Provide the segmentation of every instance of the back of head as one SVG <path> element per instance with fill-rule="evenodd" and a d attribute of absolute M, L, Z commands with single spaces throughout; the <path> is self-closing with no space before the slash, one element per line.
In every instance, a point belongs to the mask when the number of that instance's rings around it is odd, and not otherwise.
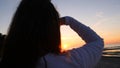
<path fill-rule="evenodd" d="M 6 37 L 4 45 L 5 46 L 4 51 L 2 62 L 3 66 L 6 68 L 12 67 L 13 68 L 24 67 L 29 68 L 27 67 L 34 68 L 38 59 L 39 58 L 43 56 L 48 53 L 60 54 L 60 47 L 59 49 L 60 42 L 60 32 L 59 17 L 58 13 L 51 2 L 49 1 L 51 0 L 22 0 L 15 14 L 9 29 L 9 31 Z"/>

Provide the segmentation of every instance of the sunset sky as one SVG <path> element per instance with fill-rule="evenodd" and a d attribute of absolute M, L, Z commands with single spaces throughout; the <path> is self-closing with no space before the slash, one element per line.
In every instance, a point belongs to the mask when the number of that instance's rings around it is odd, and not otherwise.
<path fill-rule="evenodd" d="M 66 16 L 71 16 L 78 20 L 79 21 L 90 27 L 94 30 L 95 30 L 97 34 L 98 34 L 105 40 L 105 44 L 120 44 L 120 0 L 52 0 L 53 3 L 60 14 L 61 17 Z M 20 0 L 0 0 L 0 33 L 6 34 L 7 30 L 8 27 L 11 21 L 13 14 L 14 13 L 16 9 L 19 4 Z M 64 46 L 64 48 L 78 47 L 84 44 L 84 40 L 83 42 L 80 37 L 68 26 L 62 26 L 61 28 L 62 44 L 67 46 Z"/>

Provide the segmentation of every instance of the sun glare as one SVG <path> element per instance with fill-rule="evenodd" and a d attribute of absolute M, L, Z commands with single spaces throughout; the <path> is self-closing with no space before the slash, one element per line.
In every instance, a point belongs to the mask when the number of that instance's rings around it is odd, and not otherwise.
<path fill-rule="evenodd" d="M 65 44 L 62 46 L 62 49 L 66 50 L 68 46 L 69 45 Z"/>
<path fill-rule="evenodd" d="M 63 52 L 68 50 L 68 44 L 63 44 L 61 47 L 62 50 L 61 51 Z"/>

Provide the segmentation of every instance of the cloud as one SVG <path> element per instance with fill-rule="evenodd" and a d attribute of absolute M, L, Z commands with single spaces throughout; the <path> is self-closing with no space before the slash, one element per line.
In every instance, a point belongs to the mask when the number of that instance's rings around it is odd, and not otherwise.
<path fill-rule="evenodd" d="M 103 18 L 105 19 L 101 19 L 96 22 L 96 23 L 92 26 L 97 27 L 100 25 L 104 23 L 108 23 L 106 22 L 110 20 L 107 18 Z"/>
<path fill-rule="evenodd" d="M 120 21 L 120 15 L 119 14 L 118 15 L 110 16 L 110 17 L 105 17 L 105 16 L 101 18 L 99 18 L 96 20 L 96 23 L 93 24 L 93 27 L 99 27 L 100 25 L 103 25 L 104 27 L 105 23 L 108 23 L 106 26 L 111 25 L 113 26 L 113 23 L 114 23 L 114 27 L 116 25 L 116 27 L 120 26 L 119 20 Z M 103 24 L 104 24 L 104 25 Z"/>
<path fill-rule="evenodd" d="M 96 23 L 93 24 L 94 27 L 97 27 L 104 23 L 108 22 L 109 21 L 111 17 L 107 17 L 103 11 L 97 11 L 95 15 Z"/>
<path fill-rule="evenodd" d="M 101 12 L 96 12 L 96 17 L 100 17 L 100 18 L 104 16 L 104 12 L 100 11 Z"/>

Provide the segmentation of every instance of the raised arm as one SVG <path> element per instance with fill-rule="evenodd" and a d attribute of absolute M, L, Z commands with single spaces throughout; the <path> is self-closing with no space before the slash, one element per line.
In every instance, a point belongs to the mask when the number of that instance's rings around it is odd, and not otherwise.
<path fill-rule="evenodd" d="M 84 46 L 76 49 L 71 50 L 71 57 L 72 61 L 76 63 L 78 65 L 84 66 L 82 67 L 85 68 L 90 68 L 94 66 L 95 66 L 95 65 L 98 61 L 100 58 L 102 54 L 102 50 L 104 45 L 102 38 L 93 31 L 92 29 L 78 21 L 71 17 L 65 16 L 67 17 L 63 17 L 63 18 L 65 21 L 65 25 L 69 25 L 74 31 L 78 33 L 78 34 L 86 43 Z"/>
<path fill-rule="evenodd" d="M 91 29 L 87 26 L 78 21 L 71 17 L 67 16 L 62 18 L 64 18 L 65 19 L 65 23 L 63 24 L 68 25 L 76 32 L 77 32 L 80 37 L 87 43 L 89 43 L 97 40 L 101 40 L 101 38 Z"/>

